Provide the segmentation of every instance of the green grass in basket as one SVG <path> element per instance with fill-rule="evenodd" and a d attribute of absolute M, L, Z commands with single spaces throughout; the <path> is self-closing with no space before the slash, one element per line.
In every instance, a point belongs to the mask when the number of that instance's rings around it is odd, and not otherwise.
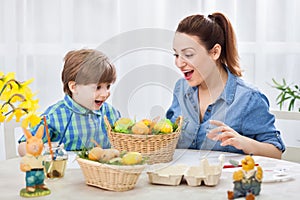
<path fill-rule="evenodd" d="M 84 159 L 88 159 L 88 155 L 89 149 L 85 148 L 81 149 L 83 150 L 77 152 L 78 157 Z"/>

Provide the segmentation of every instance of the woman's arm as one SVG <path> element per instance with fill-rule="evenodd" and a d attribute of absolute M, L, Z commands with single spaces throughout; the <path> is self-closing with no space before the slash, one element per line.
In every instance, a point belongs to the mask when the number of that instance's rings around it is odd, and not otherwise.
<path fill-rule="evenodd" d="M 274 158 L 281 159 L 282 153 L 282 151 L 280 150 L 272 144 L 263 142 L 260 142 L 244 136 L 242 136 L 247 144 L 247 145 L 244 146 L 243 151 L 247 154 L 251 154 L 260 156 L 264 156 Z M 226 142 L 223 144 L 226 145 Z"/>
<path fill-rule="evenodd" d="M 248 137 L 241 135 L 234 130 L 230 127 L 223 123 L 223 122 L 215 120 L 210 120 L 210 124 L 217 126 L 217 127 L 211 130 L 207 135 L 208 138 L 213 140 L 217 140 L 221 141 L 221 146 L 225 146 L 229 145 L 233 146 L 238 149 L 242 150 L 245 154 L 250 154 L 269 157 L 280 159 L 282 154 L 282 151 L 280 150 L 272 144 L 264 142 L 257 141 Z"/>

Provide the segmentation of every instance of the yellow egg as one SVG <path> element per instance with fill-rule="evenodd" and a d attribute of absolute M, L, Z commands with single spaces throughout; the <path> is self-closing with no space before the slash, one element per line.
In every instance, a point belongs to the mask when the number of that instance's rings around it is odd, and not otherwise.
<path fill-rule="evenodd" d="M 127 165 L 133 165 L 141 163 L 142 159 L 142 154 L 138 152 L 129 152 L 125 154 L 122 158 L 122 164 Z"/>
<path fill-rule="evenodd" d="M 163 119 L 164 120 L 160 120 L 156 125 L 155 123 L 154 130 L 157 134 L 159 132 L 164 134 L 173 132 L 173 129 L 172 124 L 169 120 Z"/>
<path fill-rule="evenodd" d="M 173 132 L 173 128 L 172 125 L 168 124 L 163 124 L 165 125 L 161 128 L 160 132 L 163 133 L 169 133 Z"/>

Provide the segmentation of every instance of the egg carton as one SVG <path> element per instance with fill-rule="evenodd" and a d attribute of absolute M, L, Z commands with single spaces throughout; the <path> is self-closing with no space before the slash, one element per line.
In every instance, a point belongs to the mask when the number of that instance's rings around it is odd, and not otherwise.
<path fill-rule="evenodd" d="M 150 172 L 147 172 L 149 180 L 149 182 L 153 184 L 170 185 L 175 186 L 180 184 L 183 178 L 185 172 L 188 168 L 188 166 L 182 165 L 173 165 L 175 166 L 170 166 L 161 168 L 161 169 Z"/>
<path fill-rule="evenodd" d="M 214 165 L 210 165 L 207 159 L 202 159 L 199 166 L 174 165 L 161 168 L 153 171 L 147 172 L 150 183 L 154 184 L 169 185 L 174 186 L 179 185 L 184 178 L 189 186 L 199 186 L 203 183 L 207 186 L 214 186 L 218 184 L 221 176 L 224 160 L 224 155 L 219 156 L 219 163 Z"/>

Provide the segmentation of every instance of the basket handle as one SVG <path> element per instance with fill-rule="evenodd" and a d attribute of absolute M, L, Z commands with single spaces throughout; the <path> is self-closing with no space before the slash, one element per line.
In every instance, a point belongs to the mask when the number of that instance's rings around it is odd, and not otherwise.
<path fill-rule="evenodd" d="M 178 126 L 176 131 L 181 129 L 183 120 L 183 117 L 182 116 L 178 116 L 178 117 L 175 122 L 175 124 L 179 125 Z"/>
<path fill-rule="evenodd" d="M 104 116 L 104 120 L 105 124 L 107 127 L 107 132 L 110 132 L 112 128 L 111 129 L 111 125 L 109 121 L 108 120 L 107 116 L 105 114 Z"/>
<path fill-rule="evenodd" d="M 160 118 L 158 115 L 156 118 L 155 116 L 154 120 L 153 118 L 149 128 L 148 134 L 152 134 L 152 130 Z"/>

